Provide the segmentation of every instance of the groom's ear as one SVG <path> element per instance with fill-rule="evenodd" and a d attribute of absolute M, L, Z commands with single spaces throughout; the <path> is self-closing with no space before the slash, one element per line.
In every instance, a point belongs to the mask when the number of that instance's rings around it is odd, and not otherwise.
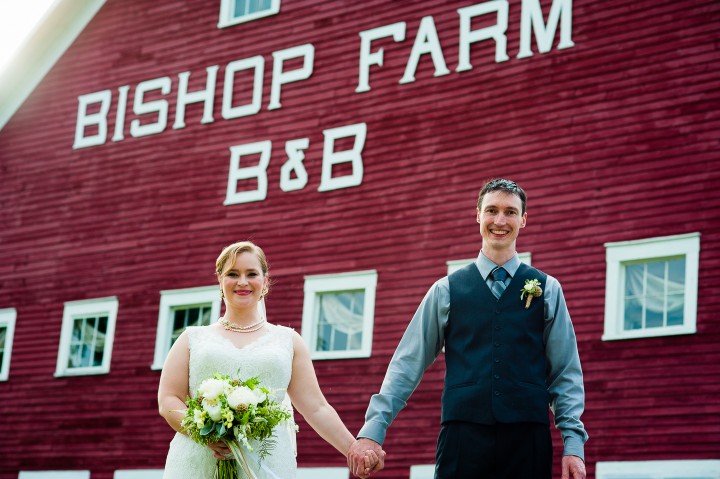
<path fill-rule="evenodd" d="M 526 226 L 527 218 L 527 212 L 524 212 L 522 216 L 521 223 L 520 227 L 523 228 Z"/>

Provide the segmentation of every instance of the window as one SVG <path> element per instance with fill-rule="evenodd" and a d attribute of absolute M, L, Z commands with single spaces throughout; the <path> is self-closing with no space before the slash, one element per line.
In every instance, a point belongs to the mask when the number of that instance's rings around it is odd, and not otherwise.
<path fill-rule="evenodd" d="M 280 0 L 221 0 L 220 15 L 218 28 L 222 28 L 277 14 L 280 8 Z"/>
<path fill-rule="evenodd" d="M 219 285 L 212 286 L 164 291 L 160 292 L 161 296 L 156 340 L 155 355 L 151 369 L 161 369 L 172 344 L 188 326 L 208 325 L 217 320 L 220 315 L 221 304 L 220 289 Z"/>
<path fill-rule="evenodd" d="M 16 318 L 16 311 L 13 307 L 8 309 L 0 309 L 0 381 L 6 381 L 8 378 L 14 333 Z"/>
<path fill-rule="evenodd" d="M 163 475 L 163 469 L 139 469 L 137 470 L 116 470 L 113 476 L 113 479 L 162 479 Z"/>
<path fill-rule="evenodd" d="M 637 461 L 615 462 L 596 462 L 596 479 L 720 479 L 720 460 L 677 460 L 673 461 Z"/>
<path fill-rule="evenodd" d="M 18 479 L 90 479 L 90 471 L 79 471 L 19 471 Z"/>
<path fill-rule="evenodd" d="M 700 237 L 699 233 L 690 234 L 605 244 L 607 265 L 606 280 L 604 340 L 611 340 L 696 333 L 696 319 Z"/>
<path fill-rule="evenodd" d="M 435 476 L 435 465 L 415 465 L 410 467 L 410 479 L 433 479 Z"/>
<path fill-rule="evenodd" d="M 54 376 L 105 374 L 109 372 L 118 304 L 117 297 L 104 298 L 69 302 L 65 303 L 56 371 Z"/>
<path fill-rule="evenodd" d="M 460 269 L 468 264 L 475 262 L 477 258 L 470 258 L 472 259 L 456 260 L 447 261 L 448 272 L 447 273 L 448 275 Z M 528 265 L 531 265 L 531 252 L 525 252 L 523 253 L 518 253 L 520 261 Z"/>
<path fill-rule="evenodd" d="M 298 468 L 296 479 L 347 479 L 349 473 L 347 467 L 312 467 L 308 468 Z"/>
<path fill-rule="evenodd" d="M 312 359 L 328 359 L 369 357 L 371 352 L 377 272 L 373 270 L 351 273 L 310 276 L 305 277 L 305 294 L 302 325 L 302 335 L 308 344 Z"/>

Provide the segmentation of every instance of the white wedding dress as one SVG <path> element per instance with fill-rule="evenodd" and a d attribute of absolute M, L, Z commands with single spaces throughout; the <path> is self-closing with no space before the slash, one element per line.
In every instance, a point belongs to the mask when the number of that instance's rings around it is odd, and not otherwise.
<path fill-rule="evenodd" d="M 270 390 L 274 401 L 289 403 L 286 393 L 291 376 L 293 355 L 292 329 L 268 324 L 266 333 L 243 348 L 237 348 L 227 339 L 213 331 L 209 326 L 187 327 L 190 353 L 189 372 L 189 389 L 193 395 L 201 382 L 217 373 L 245 380 L 257 376 L 263 386 Z M 214 479 L 216 461 L 209 448 L 199 445 L 183 434 L 177 433 L 170 444 L 163 479 Z M 286 422 L 277 425 L 273 438 L 277 443 L 269 454 L 259 461 L 256 454 L 246 454 L 251 468 L 259 479 L 294 479 L 296 475 L 296 461 L 295 430 Z"/>

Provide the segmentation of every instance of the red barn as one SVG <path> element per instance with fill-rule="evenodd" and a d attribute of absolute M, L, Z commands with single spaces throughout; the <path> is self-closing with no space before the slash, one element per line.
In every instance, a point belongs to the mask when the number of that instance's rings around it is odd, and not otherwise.
<path fill-rule="evenodd" d="M 353 433 L 360 428 L 370 395 L 377 391 L 397 342 L 428 287 L 458 264 L 475 257 L 481 245 L 474 214 L 477 191 L 486 178 L 509 177 L 528 191 L 528 224 L 517 243 L 524 259 L 561 280 L 576 330 L 586 386 L 587 467 L 589 478 L 720 478 L 720 299 L 716 285 L 720 277 L 720 61 L 718 1 L 469 0 L 384 2 L 234 1 L 62 1 L 0 83 L 0 478 L 135 479 L 159 477 L 172 432 L 156 411 L 159 370 L 172 340 L 189 324 L 206 324 L 222 314 L 213 263 L 222 246 L 250 238 L 266 250 L 275 284 L 267 304 L 270 321 L 295 328 L 307 339 L 324 392 Z M 432 477 L 444 364 L 439 357 L 387 435 L 388 467 L 376 477 L 411 479 Z M 344 459 L 298 418 L 301 478 L 348 477 Z"/>

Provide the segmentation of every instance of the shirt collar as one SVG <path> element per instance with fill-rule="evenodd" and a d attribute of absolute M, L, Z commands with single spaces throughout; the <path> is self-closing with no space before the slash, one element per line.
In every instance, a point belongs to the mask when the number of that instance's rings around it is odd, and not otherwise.
<path fill-rule="evenodd" d="M 502 265 L 498 265 L 489 259 L 480 251 L 475 263 L 484 280 L 487 280 L 490 274 L 496 267 L 501 266 L 506 270 L 510 277 L 514 277 L 515 274 L 521 263 L 516 252 L 511 259 Z"/>

